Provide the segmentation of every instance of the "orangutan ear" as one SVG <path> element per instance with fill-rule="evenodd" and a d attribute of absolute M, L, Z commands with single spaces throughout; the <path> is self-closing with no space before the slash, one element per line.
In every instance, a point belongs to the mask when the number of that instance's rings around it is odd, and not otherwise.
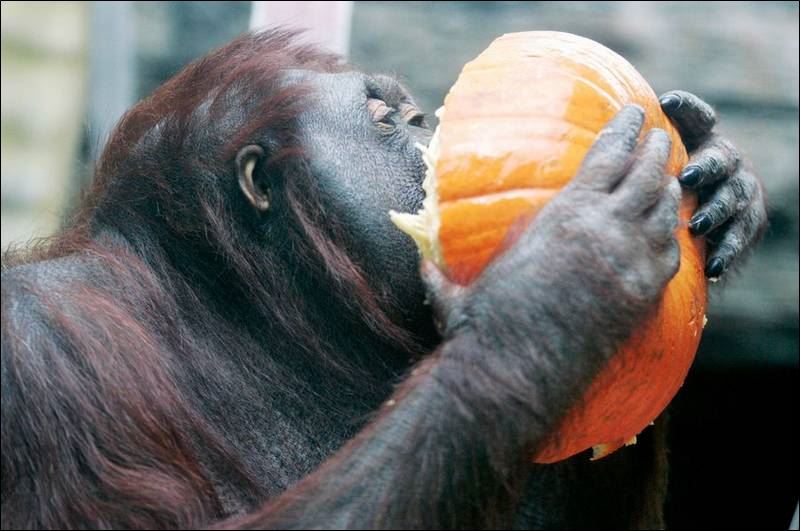
<path fill-rule="evenodd" d="M 261 212 L 267 211 L 269 207 L 268 187 L 266 183 L 258 181 L 257 172 L 258 165 L 263 163 L 264 156 L 265 156 L 263 148 L 257 145 L 252 144 L 244 147 L 238 151 L 235 159 L 239 186 L 247 201 L 256 209 Z"/>

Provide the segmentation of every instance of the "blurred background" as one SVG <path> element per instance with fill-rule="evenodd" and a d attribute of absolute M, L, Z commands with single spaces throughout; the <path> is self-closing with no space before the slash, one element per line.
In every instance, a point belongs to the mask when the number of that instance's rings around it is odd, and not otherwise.
<path fill-rule="evenodd" d="M 750 157 L 765 183 L 770 204 L 771 227 L 759 249 L 723 289 L 713 286 L 709 319 L 696 364 L 671 409 L 671 474 L 667 521 L 671 528 L 722 527 L 787 528 L 798 501 L 798 207 L 798 2 L 130 2 L 112 2 L 2 2 L 2 248 L 54 232 L 91 176 L 91 166 L 108 132 L 123 111 L 191 61 L 248 29 L 281 22 L 310 28 L 309 38 L 329 46 L 366 70 L 397 74 L 408 84 L 424 111 L 435 111 L 463 65 L 504 32 L 542 29 L 567 31 L 595 39 L 623 55 L 641 71 L 658 93 L 677 88 L 697 93 L 718 108 L 721 129 Z"/>

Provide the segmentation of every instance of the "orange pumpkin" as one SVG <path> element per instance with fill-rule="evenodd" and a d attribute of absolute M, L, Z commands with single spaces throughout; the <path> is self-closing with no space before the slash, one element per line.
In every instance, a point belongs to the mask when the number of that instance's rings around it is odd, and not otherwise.
<path fill-rule="evenodd" d="M 674 143 L 666 171 L 676 176 L 687 161 L 687 153 L 676 130 L 660 108 L 656 95 L 639 73 L 623 58 L 596 42 L 569 34 L 553 32 L 526 32 L 501 36 L 464 68 L 440 110 L 440 124 L 430 145 L 424 150 L 429 169 L 424 186 L 427 196 L 418 215 L 391 213 L 393 221 L 416 240 L 423 256 L 434 260 L 454 281 L 465 285 L 477 277 L 501 246 L 509 228 L 519 217 L 534 214 L 574 176 L 598 133 L 623 105 L 634 102 L 645 109 L 646 117 L 642 135 L 655 126 L 666 130 Z M 686 224 L 696 205 L 695 197 L 684 193 L 680 214 L 682 222 L 676 234 L 681 248 L 680 271 L 668 285 L 659 306 L 607 364 L 534 457 L 536 463 L 556 462 L 593 447 L 597 459 L 629 443 L 662 412 L 681 386 L 695 355 L 705 319 L 706 284 L 703 272 L 704 248 L 701 239 L 690 236 Z"/>

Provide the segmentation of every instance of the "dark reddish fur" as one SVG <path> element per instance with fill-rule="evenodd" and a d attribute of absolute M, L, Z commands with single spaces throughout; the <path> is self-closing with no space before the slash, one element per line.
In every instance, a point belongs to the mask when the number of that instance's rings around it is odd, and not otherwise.
<path fill-rule="evenodd" d="M 402 312 L 384 281 L 366 276 L 341 224 L 326 209 L 307 166 L 292 120 L 309 94 L 302 86 L 281 87 L 279 73 L 288 67 L 331 72 L 344 68 L 332 57 L 292 43 L 288 33 L 272 32 L 243 38 L 193 64 L 124 116 L 101 158 L 93 182 L 75 215 L 62 232 L 31 249 L 5 254 L 2 291 L 2 527 L 38 529 L 72 527 L 191 528 L 199 526 L 319 528 L 323 527 L 492 528 L 512 525 L 522 500 L 521 525 L 586 523 L 598 526 L 660 525 L 664 471 L 662 435 L 644 435 L 637 448 L 622 450 L 605 465 L 589 466 L 584 455 L 553 467 L 531 467 L 528 456 L 579 395 L 603 360 L 594 351 L 613 352 L 615 315 L 599 311 L 593 324 L 559 317 L 558 307 L 570 315 L 569 300 L 552 301 L 552 288 L 546 284 L 530 301 L 508 296 L 509 315 L 488 315 L 481 331 L 467 330 L 446 338 L 436 352 L 425 358 L 393 394 L 392 386 L 418 355 L 433 351 L 440 337 L 416 337 L 400 323 Z M 275 401 L 302 410 L 294 419 L 332 417 L 330 438 L 308 448 L 321 454 L 288 471 L 290 484 L 274 486 L 247 463 L 248 453 L 216 423 L 238 404 L 220 403 L 218 396 L 247 404 L 264 388 Z M 237 192 L 233 159 L 238 148 L 253 142 L 268 147 L 266 167 L 282 192 L 269 199 L 283 225 L 266 225 Z M 220 483 L 238 493 L 234 506 L 221 494 Z M 536 335 L 518 332 L 534 329 L 529 320 L 545 323 Z"/>
<path fill-rule="evenodd" d="M 220 307 L 231 301 L 275 324 L 275 337 L 295 337 L 293 354 L 319 374 L 333 373 L 332 386 L 347 382 L 369 390 L 372 380 L 357 358 L 352 364 L 317 339 L 315 316 L 282 270 L 286 264 L 257 248 L 255 227 L 228 202 L 228 190 L 191 180 L 197 167 L 209 175 L 230 175 L 236 149 L 267 129 L 278 147 L 267 164 L 285 169 L 287 203 L 295 221 L 286 237 L 298 261 L 329 287 L 330 295 L 351 308 L 353 322 L 360 321 L 401 351 L 419 350 L 409 333 L 393 323 L 385 302 L 347 252 L 338 226 L 320 222 L 324 211 L 305 172 L 291 123 L 304 93 L 303 87 L 277 87 L 278 72 L 289 67 L 326 71 L 342 69 L 336 58 L 292 43 L 288 33 L 274 32 L 244 37 L 194 63 L 125 114 L 106 146 L 93 180 L 71 221 L 54 237 L 4 255 L 3 310 L 2 528 L 101 527 L 158 528 L 202 526 L 223 516 L 221 503 L 199 458 L 199 446 L 250 491 L 253 502 L 267 496 L 221 435 L 207 423 L 179 381 L 185 365 L 215 354 L 192 341 L 196 330 L 216 332 L 218 308 L 204 302 L 221 290 Z M 58 259 L 90 264 L 83 273 L 45 289 L 18 272 Z M 198 124 L 198 106 L 209 103 L 207 120 L 225 120 L 231 98 L 248 109 L 248 119 L 218 138 Z M 230 347 L 236 349 L 238 339 L 232 334 Z M 375 393 L 386 391 L 375 382 Z"/>

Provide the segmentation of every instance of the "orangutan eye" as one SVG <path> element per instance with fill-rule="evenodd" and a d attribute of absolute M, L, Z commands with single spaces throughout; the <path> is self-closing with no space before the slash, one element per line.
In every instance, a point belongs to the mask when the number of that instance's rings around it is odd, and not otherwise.
<path fill-rule="evenodd" d="M 383 133 L 390 133 L 394 131 L 396 124 L 394 121 L 394 116 L 397 112 L 397 110 L 387 105 L 383 100 L 375 98 L 367 98 L 367 107 L 373 121 Z"/>
<path fill-rule="evenodd" d="M 407 103 L 400 104 L 400 106 L 398 111 L 404 121 L 410 125 L 418 127 L 426 127 L 425 114 L 420 111 L 414 105 Z"/>

